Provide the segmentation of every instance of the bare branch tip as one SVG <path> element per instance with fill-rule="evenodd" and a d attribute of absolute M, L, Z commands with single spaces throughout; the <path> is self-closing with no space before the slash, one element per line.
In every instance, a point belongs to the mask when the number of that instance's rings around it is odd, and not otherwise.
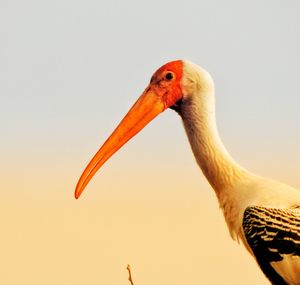
<path fill-rule="evenodd" d="M 129 275 L 128 280 L 130 281 L 131 285 L 134 285 L 132 278 L 131 272 L 131 268 L 129 264 L 127 266 L 128 273 Z"/>

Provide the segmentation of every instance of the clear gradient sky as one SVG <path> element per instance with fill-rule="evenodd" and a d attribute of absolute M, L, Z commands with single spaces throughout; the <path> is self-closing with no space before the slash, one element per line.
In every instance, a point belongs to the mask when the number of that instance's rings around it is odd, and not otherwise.
<path fill-rule="evenodd" d="M 206 68 L 214 76 L 216 87 L 218 126 L 225 145 L 238 162 L 258 174 L 278 179 L 300 188 L 300 112 L 299 57 L 300 43 L 300 1 L 259 0 L 251 1 L 176 1 L 136 1 L 84 1 L 74 0 L 40 1 L 2 0 L 0 4 L 0 126 L 1 133 L 0 164 L 1 189 L 0 212 L 0 284 L 17 284 L 128 285 L 126 267 L 127 263 L 131 263 L 135 285 L 263 284 L 268 284 L 251 256 L 230 238 L 215 196 L 195 163 L 179 118 L 172 110 L 164 112 L 108 162 L 93 180 L 77 202 L 73 197 L 75 185 L 86 164 L 146 86 L 153 71 L 167 61 L 181 58 L 188 59 Z"/>

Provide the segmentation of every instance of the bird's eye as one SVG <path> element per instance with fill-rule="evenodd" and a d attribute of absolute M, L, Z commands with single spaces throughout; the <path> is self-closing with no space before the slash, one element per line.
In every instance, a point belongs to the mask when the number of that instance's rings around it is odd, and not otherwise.
<path fill-rule="evenodd" d="M 165 79 L 169 81 L 173 79 L 174 78 L 174 74 L 172 72 L 168 72 L 167 74 L 166 72 Z"/>

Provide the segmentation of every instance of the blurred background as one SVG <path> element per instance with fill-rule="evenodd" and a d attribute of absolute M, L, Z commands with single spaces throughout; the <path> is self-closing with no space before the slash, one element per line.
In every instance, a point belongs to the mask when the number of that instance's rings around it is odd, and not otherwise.
<path fill-rule="evenodd" d="M 217 120 L 222 139 L 232 156 L 241 164 L 255 173 L 277 179 L 300 188 L 299 76 L 300 56 L 300 4 L 296 1 L 189 1 L 139 1 L 135 0 L 121 1 L 66 0 L 40 1 L 3 0 L 0 4 L 0 126 L 1 133 L 0 164 L 1 191 L 0 208 L 0 284 L 85 284 L 128 285 L 126 266 L 130 262 L 135 285 L 166 284 L 268 284 L 252 258 L 244 248 L 231 240 L 215 196 L 195 162 L 179 118 L 175 112 L 168 110 L 156 119 L 111 159 L 94 178 L 78 201 L 73 196 L 75 185 L 85 166 L 146 86 L 153 72 L 167 61 L 181 58 L 188 59 L 205 68 L 212 74 L 216 84 Z"/>

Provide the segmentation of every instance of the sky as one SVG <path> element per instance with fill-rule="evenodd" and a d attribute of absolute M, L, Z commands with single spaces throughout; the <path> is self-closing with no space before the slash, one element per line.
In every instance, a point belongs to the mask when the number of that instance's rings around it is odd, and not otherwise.
<path fill-rule="evenodd" d="M 76 182 L 87 163 L 147 85 L 153 72 L 168 60 L 187 59 L 207 69 L 214 78 L 216 89 L 217 119 L 220 134 L 228 150 L 239 163 L 255 173 L 276 179 L 300 188 L 299 76 L 300 56 L 300 5 L 298 1 L 215 1 L 168 1 L 99 1 L 85 0 L 36 1 L 4 0 L 0 3 L 0 123 L 1 139 L 0 158 L 1 197 L 0 204 L 0 284 L 19 284 L 85 284 L 128 285 L 126 266 L 130 263 L 135 285 L 166 284 L 268 284 L 253 259 L 244 248 L 231 240 L 215 196 L 195 162 L 179 117 L 171 110 L 165 111 L 107 162 L 91 182 L 79 200 L 75 200 L 73 195 Z"/>

